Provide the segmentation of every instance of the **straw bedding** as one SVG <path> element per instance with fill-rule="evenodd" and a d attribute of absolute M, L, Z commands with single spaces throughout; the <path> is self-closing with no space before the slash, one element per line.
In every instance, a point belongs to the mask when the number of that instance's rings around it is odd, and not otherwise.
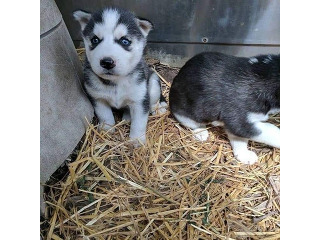
<path fill-rule="evenodd" d="M 46 239 L 280 239 L 280 151 L 258 143 L 250 143 L 249 147 L 259 155 L 259 163 L 249 166 L 241 164 L 234 159 L 230 145 L 222 128 L 216 127 L 209 128 L 210 141 L 202 142 L 195 141 L 189 130 L 182 126 L 168 113 L 149 117 L 147 136 L 148 142 L 144 147 L 134 149 L 128 141 L 129 124 L 119 120 L 113 133 L 98 130 L 96 122 L 90 123 L 84 137 L 67 165 L 64 177 L 47 184 L 45 198 L 48 204 L 47 219 L 43 222 L 41 232 Z M 162 80 L 164 94 L 167 98 L 171 80 L 178 71 L 153 60 L 148 62 L 156 69 Z M 281 117 L 277 114 L 269 120 L 279 127 Z"/>

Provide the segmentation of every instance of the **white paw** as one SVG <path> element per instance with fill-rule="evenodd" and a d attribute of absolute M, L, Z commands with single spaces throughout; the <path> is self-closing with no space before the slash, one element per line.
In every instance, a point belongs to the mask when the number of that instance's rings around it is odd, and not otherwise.
<path fill-rule="evenodd" d="M 108 132 L 110 133 L 114 133 L 115 131 L 115 130 L 112 125 L 110 125 L 103 123 L 99 123 L 98 128 L 99 130 L 103 130 Z"/>
<path fill-rule="evenodd" d="M 164 114 L 167 110 L 167 108 L 168 106 L 166 102 L 161 102 L 159 103 L 158 101 L 158 103 L 152 106 L 151 113 L 152 115 L 161 114 L 159 115 Z"/>
<path fill-rule="evenodd" d="M 194 138 L 197 140 L 202 141 L 202 142 L 207 140 L 209 136 L 208 130 L 207 130 L 204 128 L 200 128 L 192 130 Z"/>
<path fill-rule="evenodd" d="M 146 142 L 146 137 L 144 136 L 146 135 L 142 136 L 138 138 L 130 137 L 130 143 L 136 148 L 143 146 Z"/>
<path fill-rule="evenodd" d="M 245 150 L 247 151 L 242 151 L 236 154 L 235 157 L 236 159 L 244 164 L 249 164 L 249 165 L 253 164 L 258 161 L 258 156 L 253 151 Z"/>

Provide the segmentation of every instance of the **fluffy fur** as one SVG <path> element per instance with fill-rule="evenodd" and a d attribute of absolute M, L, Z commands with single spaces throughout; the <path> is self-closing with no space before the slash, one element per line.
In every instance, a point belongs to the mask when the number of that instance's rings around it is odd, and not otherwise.
<path fill-rule="evenodd" d="M 119 8 L 106 8 L 93 14 L 88 13 L 80 10 L 73 13 L 75 19 L 80 23 L 82 36 L 84 41 L 86 52 L 86 59 L 84 69 L 85 80 L 84 81 L 84 86 L 94 107 L 97 116 L 102 127 L 109 131 L 114 126 L 115 120 L 112 112 L 112 108 L 121 109 L 126 109 L 123 118 L 127 120 L 131 120 L 130 134 L 130 138 L 136 140 L 134 144 L 145 143 L 146 139 L 145 135 L 149 111 L 155 111 L 161 95 L 161 88 L 160 81 L 157 75 L 149 69 L 143 57 L 143 52 L 146 44 L 148 32 L 154 27 L 151 22 L 144 19 L 140 19 L 130 12 Z M 166 110 L 161 108 L 160 113 Z"/>
<path fill-rule="evenodd" d="M 173 114 L 177 120 L 194 131 L 198 139 L 203 141 L 207 139 L 208 134 L 205 128 L 207 124 L 211 124 L 215 126 L 224 126 L 232 146 L 235 157 L 242 162 L 251 164 L 257 161 L 257 155 L 247 149 L 247 141 L 251 140 L 267 144 L 274 147 L 280 148 L 280 129 L 273 125 L 265 122 L 268 118 L 268 114 L 280 111 L 280 55 L 261 55 L 249 58 L 231 56 L 220 53 L 210 52 L 198 54 L 192 58 L 183 66 L 178 74 L 173 81 L 169 96 L 170 100 L 170 107 Z"/>

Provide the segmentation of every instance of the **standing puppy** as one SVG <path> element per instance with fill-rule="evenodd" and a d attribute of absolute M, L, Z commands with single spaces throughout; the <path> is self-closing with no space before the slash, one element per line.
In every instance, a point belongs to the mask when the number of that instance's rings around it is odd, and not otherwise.
<path fill-rule="evenodd" d="M 215 126 L 224 126 L 228 135 L 235 157 L 240 161 L 244 163 L 252 164 L 256 162 L 258 158 L 255 153 L 247 149 L 248 140 L 251 140 L 267 144 L 274 147 L 280 148 L 280 129 L 273 125 L 265 122 L 268 118 L 268 114 L 275 113 L 280 111 L 280 55 L 262 55 L 250 58 L 236 57 L 214 52 L 208 52 L 199 54 L 192 58 L 183 66 L 178 74 L 173 81 L 169 96 L 170 100 L 169 102 L 171 110 L 175 118 L 185 126 L 191 128 L 198 139 L 204 141 L 208 138 L 208 132 L 205 128 L 206 124 L 211 124 Z"/>
<path fill-rule="evenodd" d="M 162 95 L 160 81 L 157 75 L 149 69 L 143 57 L 143 53 L 146 43 L 146 39 L 149 32 L 153 27 L 152 23 L 144 19 L 140 19 L 130 12 L 122 9 L 114 8 L 107 8 L 93 14 L 78 10 L 73 13 L 74 18 L 80 23 L 81 29 L 86 51 L 86 59 L 84 71 L 85 78 L 84 85 L 86 91 L 93 105 L 101 126 L 108 130 L 116 123 L 111 108 L 121 109 L 125 109 L 123 118 L 128 120 L 131 119 L 130 136 L 131 139 L 136 139 L 136 145 L 139 141 L 145 144 L 146 138 L 146 129 L 148 117 L 150 110 L 155 111 L 158 101 Z M 163 96 L 161 106 L 165 105 Z"/>

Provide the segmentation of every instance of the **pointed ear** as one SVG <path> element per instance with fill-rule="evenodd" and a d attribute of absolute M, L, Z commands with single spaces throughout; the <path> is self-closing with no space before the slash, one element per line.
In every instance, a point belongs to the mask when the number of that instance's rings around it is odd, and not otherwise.
<path fill-rule="evenodd" d="M 75 19 L 76 20 L 80 23 L 81 29 L 82 30 L 84 30 L 85 27 L 89 21 L 91 17 L 91 14 L 87 12 L 80 10 L 78 10 L 73 12 L 73 16 Z"/>
<path fill-rule="evenodd" d="M 153 28 L 153 25 L 149 20 L 141 18 L 136 18 L 136 22 L 142 33 L 144 37 L 147 37 L 148 33 L 149 35 L 150 30 L 154 29 Z"/>

